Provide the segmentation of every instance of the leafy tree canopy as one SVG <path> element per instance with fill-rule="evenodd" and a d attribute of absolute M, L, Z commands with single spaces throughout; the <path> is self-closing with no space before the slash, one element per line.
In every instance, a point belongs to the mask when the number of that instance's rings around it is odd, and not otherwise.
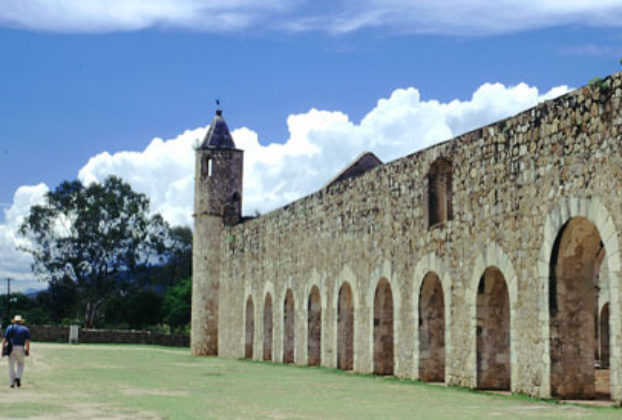
<path fill-rule="evenodd" d="M 168 288 L 164 294 L 163 309 L 164 314 L 163 321 L 172 327 L 174 330 L 178 330 L 190 323 L 191 307 L 192 279 L 189 277 Z"/>
<path fill-rule="evenodd" d="M 84 312 L 84 327 L 93 327 L 103 305 L 111 296 L 126 293 L 131 289 L 133 282 L 151 267 L 165 263 L 179 253 L 179 241 L 172 237 L 170 228 L 160 215 L 148 216 L 149 200 L 144 194 L 136 193 L 118 177 L 110 176 L 101 184 L 94 183 L 85 187 L 80 181 L 64 182 L 46 195 L 45 204 L 33 206 L 20 228 L 20 234 L 31 240 L 32 246 L 22 249 L 34 256 L 33 272 L 41 280 L 56 284 L 62 279 L 70 279 L 74 284 Z"/>

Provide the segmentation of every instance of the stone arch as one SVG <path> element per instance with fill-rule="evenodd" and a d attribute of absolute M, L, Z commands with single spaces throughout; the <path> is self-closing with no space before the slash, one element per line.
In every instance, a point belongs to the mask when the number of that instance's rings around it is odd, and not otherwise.
<path fill-rule="evenodd" d="M 452 192 L 452 162 L 443 157 L 438 157 L 431 165 L 427 176 L 428 180 L 427 210 L 428 222 L 428 226 L 433 226 L 437 224 L 445 222 L 453 218 L 453 210 L 452 203 L 453 199 Z"/>
<path fill-rule="evenodd" d="M 332 332 L 333 353 L 332 366 L 345 370 L 353 370 L 360 371 L 358 354 L 359 350 L 355 345 L 360 334 L 355 321 L 361 318 L 360 310 L 361 306 L 359 295 L 359 283 L 356 276 L 349 266 L 344 265 L 336 280 L 333 284 L 332 303 L 332 307 L 334 311 L 334 321 L 329 325 Z M 348 300 L 340 301 L 342 289 L 346 283 L 349 289 Z M 347 332 L 348 336 L 345 342 L 343 334 Z M 352 345 L 344 346 L 349 341 Z M 327 356 L 322 358 L 327 361 Z M 328 355 L 325 351 L 324 355 Z"/>
<path fill-rule="evenodd" d="M 291 288 L 287 288 L 283 304 L 283 363 L 294 363 L 295 341 L 295 305 L 293 292 Z"/>
<path fill-rule="evenodd" d="M 619 282 L 621 262 L 620 258 L 618 234 L 609 212 L 597 197 L 582 198 L 576 197 L 569 197 L 559 201 L 546 216 L 543 229 L 543 240 L 538 257 L 537 268 L 538 277 L 542 290 L 539 303 L 542 333 L 542 337 L 551 337 L 550 298 L 550 274 L 553 257 L 553 250 L 559 234 L 570 219 L 577 217 L 583 217 L 594 225 L 600 236 L 606 252 L 606 266 L 610 298 L 610 318 L 609 323 L 611 335 L 610 340 L 611 355 L 610 360 L 610 382 L 609 386 L 611 398 L 618 402 L 622 400 L 622 389 L 619 389 L 620 380 L 619 376 L 620 358 L 616 351 L 620 343 L 620 321 Z M 550 397 L 556 393 L 551 382 L 551 340 L 544 340 L 543 350 L 545 363 L 542 375 L 542 389 L 541 396 Z"/>
<path fill-rule="evenodd" d="M 269 291 L 265 296 L 264 304 L 263 321 L 263 360 L 268 361 L 273 361 L 273 310 L 272 297 Z"/>
<path fill-rule="evenodd" d="M 254 307 L 252 295 L 249 294 L 247 299 L 245 313 L 245 358 L 249 359 L 253 358 L 254 332 Z"/>
<path fill-rule="evenodd" d="M 516 311 L 518 292 L 518 283 L 515 269 L 508 256 L 495 241 L 488 243 L 484 251 L 478 255 L 475 260 L 471 278 L 466 296 L 467 302 L 470 308 L 470 344 L 471 348 L 467 371 L 471 371 L 471 387 L 478 388 L 477 341 L 476 337 L 478 329 L 478 313 L 477 309 L 478 293 L 481 279 L 487 268 L 492 267 L 496 268 L 503 277 L 507 291 L 509 302 L 509 333 L 510 347 L 509 351 L 510 369 L 510 390 L 516 393 L 516 380 L 518 373 L 518 367 L 516 359 L 517 335 L 514 331 L 514 323 Z"/>
<path fill-rule="evenodd" d="M 247 299 L 241 309 L 240 315 L 243 320 L 243 328 L 241 329 L 240 340 L 240 357 L 245 357 L 247 344 L 247 324 L 249 316 L 247 312 L 247 307 L 248 299 L 251 298 L 253 309 L 251 316 L 253 321 L 252 346 L 252 359 L 261 359 L 262 357 L 261 351 L 262 347 L 260 338 L 262 333 L 263 305 L 262 306 L 263 295 L 258 296 L 250 281 L 245 281 L 243 296 L 247 296 Z"/>
<path fill-rule="evenodd" d="M 390 283 L 386 278 L 381 278 L 378 282 L 374 296 L 374 315 L 373 320 L 374 326 L 373 330 L 374 356 L 374 373 L 380 375 L 393 375 L 394 371 L 394 301 Z"/>
<path fill-rule="evenodd" d="M 375 372 L 374 354 L 375 350 L 374 329 L 375 320 L 374 315 L 375 300 L 379 279 L 383 279 L 388 283 L 392 297 L 393 312 L 392 323 L 393 325 L 391 333 L 393 341 L 393 348 L 396 349 L 400 348 L 400 335 L 401 323 L 402 297 L 400 288 L 393 276 L 392 264 L 389 260 L 385 260 L 375 268 L 371 274 L 367 293 L 366 308 L 362 308 L 370 311 L 369 324 L 369 352 L 371 364 L 368 368 L 370 372 Z M 401 372 L 400 357 L 399 352 L 394 351 L 393 367 L 393 371 L 396 376 L 411 376 L 411 372 Z"/>
<path fill-rule="evenodd" d="M 440 280 L 443 292 L 444 303 L 445 357 L 445 370 L 443 375 L 446 380 L 450 377 L 449 371 L 450 365 L 448 358 L 452 356 L 451 345 L 451 341 L 450 316 L 451 318 L 452 282 L 450 272 L 443 260 L 434 253 L 429 253 L 424 256 L 418 261 L 414 271 L 413 310 L 415 327 L 419 325 L 419 312 L 420 292 L 425 278 L 428 273 L 435 273 Z M 419 344 L 419 328 L 415 328 L 415 346 L 414 369 L 414 377 L 419 377 L 419 357 L 420 353 Z"/>
<path fill-rule="evenodd" d="M 477 321 L 476 330 L 476 379 L 477 389 L 510 390 L 511 380 L 510 345 L 510 313 L 508 288 L 503 275 L 496 266 L 488 266 L 483 273 L 478 284 L 476 311 Z"/>
<path fill-rule="evenodd" d="M 560 230 L 553 245 L 549 275 L 549 315 L 550 335 L 551 393 L 562 398 L 593 398 L 595 394 L 595 381 L 594 358 L 596 340 L 597 296 L 598 276 L 596 259 L 604 246 L 596 226 L 585 217 L 579 216 L 568 220 Z"/>
<path fill-rule="evenodd" d="M 343 282 L 338 293 L 337 316 L 337 368 L 344 370 L 353 370 L 354 366 L 354 307 L 353 290 L 348 282 Z"/>
<path fill-rule="evenodd" d="M 443 288 L 439 277 L 435 272 L 429 271 L 423 279 L 419 293 L 418 306 L 418 360 L 418 376 L 420 380 L 432 382 L 445 382 L 445 312 Z"/>
<path fill-rule="evenodd" d="M 297 349 L 299 336 L 296 332 L 304 323 L 301 322 L 302 317 L 295 313 L 301 309 L 295 303 L 305 300 L 302 294 L 305 291 L 300 287 L 296 288 L 296 284 L 292 277 L 288 277 L 282 279 L 275 291 L 274 322 L 274 360 L 284 363 L 295 363 L 300 353 L 299 349 Z M 285 348 L 286 328 L 285 324 L 286 316 L 285 306 L 287 295 L 291 290 L 294 306 L 292 312 L 293 315 L 291 319 L 288 316 L 287 320 L 293 324 L 293 328 L 287 332 L 291 335 L 292 330 L 294 335 L 293 348 L 294 362 L 285 362 Z"/>
<path fill-rule="evenodd" d="M 302 334 L 300 338 L 300 347 L 304 356 L 300 362 L 302 364 L 308 364 L 309 351 L 309 311 L 308 300 L 312 290 L 315 286 L 319 290 L 321 318 L 320 319 L 320 364 L 335 367 L 330 363 L 331 357 L 335 352 L 327 348 L 326 344 L 331 341 L 331 335 L 333 331 L 332 324 L 327 325 L 327 321 L 333 319 L 328 313 L 333 309 L 327 307 L 327 298 L 333 294 L 328 292 L 325 287 L 325 283 L 317 270 L 313 268 L 304 286 L 301 290 L 300 302 L 307 302 L 301 306 L 303 315 L 301 316 Z"/>
<path fill-rule="evenodd" d="M 307 315 L 307 360 L 309 366 L 319 366 L 321 363 L 321 340 L 322 312 L 321 295 L 318 287 L 314 285 L 311 290 L 308 296 Z"/>

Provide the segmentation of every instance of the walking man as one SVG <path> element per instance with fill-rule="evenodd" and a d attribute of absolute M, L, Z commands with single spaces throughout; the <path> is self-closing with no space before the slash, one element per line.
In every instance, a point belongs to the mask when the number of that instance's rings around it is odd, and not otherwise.
<path fill-rule="evenodd" d="M 5 331 L 2 346 L 3 348 L 10 343 L 12 344 L 12 351 L 9 356 L 9 370 L 10 388 L 21 387 L 25 356 L 29 356 L 30 346 L 30 330 L 24 325 L 24 319 L 19 315 L 15 315 L 10 326 Z M 17 363 L 17 369 L 14 368 Z"/>

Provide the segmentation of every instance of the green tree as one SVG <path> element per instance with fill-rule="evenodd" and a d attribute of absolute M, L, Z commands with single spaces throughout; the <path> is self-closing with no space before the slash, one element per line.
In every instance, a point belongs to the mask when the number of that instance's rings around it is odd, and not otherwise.
<path fill-rule="evenodd" d="M 173 243 L 171 257 L 166 265 L 168 268 L 167 277 L 169 281 L 166 285 L 170 286 L 183 279 L 190 277 L 192 272 L 192 247 L 193 237 L 192 230 L 188 227 L 177 226 L 172 228 L 171 229 L 170 236 Z"/>
<path fill-rule="evenodd" d="M 163 309 L 163 321 L 169 325 L 170 325 L 173 330 L 178 330 L 190 323 L 191 308 L 192 279 L 188 277 L 175 285 L 169 287 L 164 294 Z"/>
<path fill-rule="evenodd" d="M 104 316 L 103 322 L 106 327 L 119 328 L 123 328 L 142 329 L 146 327 L 162 323 L 162 307 L 163 295 L 150 290 L 142 289 L 130 294 L 124 295 L 119 294 L 109 299 L 104 305 L 102 309 Z"/>
<path fill-rule="evenodd" d="M 85 327 L 91 328 L 99 317 L 103 304 L 118 291 L 131 290 L 134 281 L 151 266 L 165 263 L 174 252 L 169 227 L 159 215 L 148 216 L 149 200 L 144 194 L 137 193 L 119 178 L 112 176 L 100 184 L 96 183 L 84 187 L 79 181 L 65 182 L 46 195 L 44 204 L 32 207 L 19 232 L 29 239 L 33 246 L 22 249 L 33 256 L 33 272 L 39 279 L 53 283 L 59 279 L 68 278 L 75 284 L 77 296 L 82 309 Z"/>
<path fill-rule="evenodd" d="M 22 293 L 15 293 L 0 295 L 0 314 L 2 314 L 2 323 L 5 328 L 10 324 L 10 320 L 13 315 L 18 314 L 25 318 L 28 324 L 46 324 L 50 322 L 50 318 L 46 310 L 37 305 L 35 299 L 32 298 Z"/>
<path fill-rule="evenodd" d="M 50 321 L 56 323 L 60 323 L 64 320 L 74 318 L 79 306 L 79 296 L 77 287 L 73 280 L 67 276 L 63 276 L 62 278 L 49 281 L 47 289 L 38 293 L 35 299 L 35 306 L 48 314 Z"/>
<path fill-rule="evenodd" d="M 160 265 L 151 267 L 145 274 L 145 278 L 142 281 L 143 285 L 154 287 L 158 290 L 161 291 L 185 278 L 190 277 L 192 268 L 192 232 L 190 228 L 178 226 L 170 228 L 169 242 L 171 251 L 165 263 Z"/>

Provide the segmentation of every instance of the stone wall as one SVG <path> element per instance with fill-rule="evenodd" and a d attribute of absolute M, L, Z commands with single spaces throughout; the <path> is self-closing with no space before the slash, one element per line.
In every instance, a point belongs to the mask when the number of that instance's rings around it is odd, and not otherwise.
<path fill-rule="evenodd" d="M 142 344 L 183 347 L 189 347 L 190 341 L 188 335 L 179 335 L 158 333 L 154 333 L 149 331 L 129 330 L 114 330 L 82 329 L 79 330 L 79 343 L 86 343 L 134 344 Z M 29 326 L 33 342 L 60 342 L 67 343 L 69 338 L 69 326 L 45 325 L 39 326 Z"/>
<path fill-rule="evenodd" d="M 69 326 L 49 325 L 37 325 L 35 326 L 28 326 L 31 332 L 31 337 L 33 341 L 50 342 L 58 342 L 67 343 L 69 339 Z"/>
<path fill-rule="evenodd" d="M 321 295 L 321 365 L 337 367 L 339 342 L 346 333 L 338 333 L 339 293 L 345 283 L 351 287 L 354 322 L 352 334 L 354 352 L 353 369 L 361 373 L 374 371 L 374 301 L 380 281 L 389 283 L 393 301 L 393 373 L 400 377 L 419 378 L 420 365 L 419 314 L 420 291 L 424 277 L 432 272 L 441 281 L 444 313 L 434 317 L 444 319 L 444 379 L 447 384 L 478 387 L 478 327 L 484 309 L 478 309 L 478 287 L 486 269 L 495 268 L 507 288 L 509 330 L 509 358 L 510 391 L 549 398 L 552 394 L 551 374 L 552 352 L 550 293 L 558 293 L 559 287 L 550 289 L 556 239 L 571 218 L 586 218 L 599 233 L 606 253 L 600 280 L 610 299 L 611 398 L 621 402 L 620 264 L 619 245 L 622 220 L 622 141 L 621 74 L 615 74 L 598 85 L 585 87 L 506 119 L 373 169 L 359 177 L 347 179 L 262 216 L 231 227 L 224 227 L 220 236 L 219 321 L 219 355 L 238 358 L 245 355 L 245 313 L 249 296 L 253 305 L 253 359 L 264 359 L 264 302 L 270 293 L 272 315 L 271 360 L 283 361 L 284 301 L 289 289 L 294 295 L 294 363 L 307 364 L 307 312 L 310 290 L 317 285 Z M 431 195 L 428 173 L 438 159 L 451 167 Z M 429 208 L 445 220 L 430 222 Z M 577 295 L 570 305 L 578 305 L 590 298 Z M 430 203 L 441 194 L 449 201 Z M 422 368 L 430 363 L 428 353 L 422 360 Z"/>

